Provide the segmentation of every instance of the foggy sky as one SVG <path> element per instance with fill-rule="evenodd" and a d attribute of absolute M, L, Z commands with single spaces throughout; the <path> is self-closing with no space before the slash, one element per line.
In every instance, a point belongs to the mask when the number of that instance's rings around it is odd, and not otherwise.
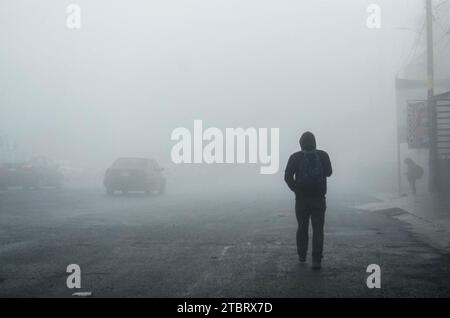
<path fill-rule="evenodd" d="M 280 127 L 280 177 L 289 154 L 298 149 L 298 138 L 306 129 L 316 133 L 319 148 L 329 151 L 340 180 L 351 174 L 352 167 L 375 167 L 395 163 L 396 126 L 394 78 L 409 51 L 415 34 L 396 29 L 400 27 L 415 27 L 423 9 L 423 1 L 403 0 L 365 1 L 357 0 L 288 1 L 258 0 L 135 1 L 113 0 L 43 1 L 0 0 L 0 130 L 15 140 L 26 155 L 45 155 L 60 160 L 68 160 L 77 166 L 107 167 L 117 156 L 143 156 L 154 157 L 170 170 L 179 169 L 197 171 L 202 167 L 179 167 L 170 163 L 170 134 L 177 126 L 192 129 L 194 119 L 201 119 L 205 125 L 224 129 L 228 127 Z M 66 6 L 73 1 L 81 6 L 82 27 L 79 31 L 66 29 Z M 381 6 L 381 29 L 371 30 L 366 27 L 367 5 L 374 2 Z M 221 172 L 241 171 L 243 167 L 218 166 Z M 258 181 L 257 167 L 248 167 Z"/>

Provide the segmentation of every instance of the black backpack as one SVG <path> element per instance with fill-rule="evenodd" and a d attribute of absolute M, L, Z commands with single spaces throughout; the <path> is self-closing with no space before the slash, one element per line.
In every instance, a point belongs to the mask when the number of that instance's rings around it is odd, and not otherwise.
<path fill-rule="evenodd" d="M 296 177 L 297 189 L 309 192 L 313 192 L 320 191 L 322 185 L 325 178 L 321 161 L 318 153 L 315 149 L 311 151 L 302 151 L 302 157 L 300 161 L 300 166 Z"/>

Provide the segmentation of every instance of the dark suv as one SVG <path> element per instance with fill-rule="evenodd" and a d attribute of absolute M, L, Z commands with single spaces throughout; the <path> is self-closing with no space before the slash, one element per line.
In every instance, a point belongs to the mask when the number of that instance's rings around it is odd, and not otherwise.
<path fill-rule="evenodd" d="M 154 191 L 157 191 L 161 194 L 165 192 L 166 180 L 162 173 L 163 169 L 158 164 L 155 160 L 144 158 L 119 158 L 113 163 L 111 167 L 107 169 L 104 178 L 104 185 L 108 194 L 113 195 L 115 191 L 121 191 L 126 194 L 129 191 L 143 191 L 148 194 Z"/>

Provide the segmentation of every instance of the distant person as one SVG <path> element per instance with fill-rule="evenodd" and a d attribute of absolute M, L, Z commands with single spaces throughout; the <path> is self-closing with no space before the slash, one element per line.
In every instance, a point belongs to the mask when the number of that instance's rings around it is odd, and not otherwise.
<path fill-rule="evenodd" d="M 309 221 L 311 219 L 313 231 L 312 244 L 312 269 L 321 269 L 324 235 L 324 222 L 326 206 L 327 178 L 331 176 L 332 172 L 332 166 L 328 154 L 324 151 L 320 150 L 316 150 L 316 141 L 314 135 L 310 132 L 305 132 L 300 139 L 301 151 L 295 153 L 290 156 L 285 171 L 285 180 L 288 186 L 295 194 L 296 201 L 295 205 L 295 209 L 298 226 L 296 235 L 298 256 L 301 263 L 305 263 L 308 249 Z"/>
<path fill-rule="evenodd" d="M 416 196 L 417 192 L 416 187 L 416 181 L 422 177 L 424 173 L 424 171 L 422 167 L 414 162 L 411 158 L 407 158 L 403 161 L 407 166 L 407 170 L 406 174 L 410 187 L 411 191 L 414 196 Z"/>

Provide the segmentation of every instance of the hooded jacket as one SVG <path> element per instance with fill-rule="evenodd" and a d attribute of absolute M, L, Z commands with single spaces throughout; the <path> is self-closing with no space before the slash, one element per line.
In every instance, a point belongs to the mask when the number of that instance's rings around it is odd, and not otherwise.
<path fill-rule="evenodd" d="M 301 151 L 295 153 L 290 156 L 285 171 L 284 179 L 290 189 L 300 197 L 325 197 L 327 190 L 327 181 L 325 177 L 319 189 L 312 191 L 298 189 L 296 185 L 296 180 L 304 155 L 304 151 L 317 151 L 319 158 L 321 162 L 324 176 L 326 177 L 330 177 L 332 173 L 332 166 L 328 154 L 324 151 L 320 150 L 316 150 L 316 143 L 315 136 L 310 132 L 306 132 L 301 136 L 300 141 Z"/>

